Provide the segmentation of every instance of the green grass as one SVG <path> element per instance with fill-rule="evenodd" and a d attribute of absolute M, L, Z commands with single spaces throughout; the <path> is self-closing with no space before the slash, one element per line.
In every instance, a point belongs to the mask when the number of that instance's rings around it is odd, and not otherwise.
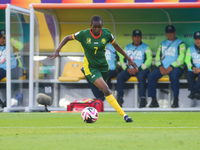
<path fill-rule="evenodd" d="M 146 113 L 136 112 L 129 112 L 128 114 L 133 118 L 134 122 L 132 123 L 126 123 L 119 114 L 112 112 L 99 113 L 99 118 L 97 122 L 93 124 L 86 124 L 81 119 L 80 113 L 25 113 L 0 113 L 0 150 L 61 150 L 65 149 L 70 150 L 92 150 L 90 149 L 99 150 L 123 150 L 121 149 L 130 150 L 191 150 L 195 150 L 200 149 L 200 112 L 150 112 Z"/>

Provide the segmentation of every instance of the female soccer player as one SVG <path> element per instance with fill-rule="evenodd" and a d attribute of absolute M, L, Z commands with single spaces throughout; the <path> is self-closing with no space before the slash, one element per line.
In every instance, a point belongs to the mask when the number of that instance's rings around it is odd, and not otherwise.
<path fill-rule="evenodd" d="M 117 51 L 121 53 L 128 61 L 130 66 L 133 66 L 135 69 L 137 66 L 132 60 L 125 52 L 116 42 L 113 36 L 108 29 L 102 28 L 103 26 L 103 21 L 101 17 L 99 16 L 93 16 L 91 20 L 91 29 L 81 30 L 81 31 L 71 35 L 66 36 L 55 51 L 54 54 L 49 57 L 50 60 L 55 59 L 53 58 L 59 57 L 59 52 L 60 50 L 68 41 L 73 40 L 78 40 L 81 44 L 84 50 L 84 66 L 83 64 L 85 74 L 89 80 L 103 92 L 107 100 L 112 107 L 123 117 L 126 122 L 133 122 L 133 120 L 127 115 L 125 113 L 122 109 L 117 102 L 108 86 L 105 81 L 107 80 L 109 67 L 105 56 L 105 48 L 107 44 L 107 43 L 111 43 Z"/>

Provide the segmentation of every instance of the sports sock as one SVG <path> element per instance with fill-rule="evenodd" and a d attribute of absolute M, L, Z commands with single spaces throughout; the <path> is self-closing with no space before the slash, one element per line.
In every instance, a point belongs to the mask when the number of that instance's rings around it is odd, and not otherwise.
<path fill-rule="evenodd" d="M 107 96 L 106 97 L 107 100 L 110 105 L 123 117 L 125 114 L 125 112 L 123 110 L 119 105 L 117 101 L 114 97 L 112 93 L 111 95 Z"/>

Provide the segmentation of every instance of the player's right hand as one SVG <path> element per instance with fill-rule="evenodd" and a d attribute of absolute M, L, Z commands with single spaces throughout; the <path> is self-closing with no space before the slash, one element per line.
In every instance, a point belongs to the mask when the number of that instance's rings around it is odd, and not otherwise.
<path fill-rule="evenodd" d="M 54 54 L 49 57 L 49 60 L 55 59 L 57 56 L 59 58 L 60 57 L 59 52 L 55 51 Z"/>

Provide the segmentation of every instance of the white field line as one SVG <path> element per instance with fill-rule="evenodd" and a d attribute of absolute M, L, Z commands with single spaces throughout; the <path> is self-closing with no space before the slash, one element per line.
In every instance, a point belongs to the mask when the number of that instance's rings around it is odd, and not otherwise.
<path fill-rule="evenodd" d="M 136 127 L 118 127 L 114 126 L 108 127 L 94 127 L 96 126 L 92 127 L 78 127 L 62 126 L 57 126 L 53 127 L 0 127 L 0 129 L 47 129 L 56 128 L 60 129 L 58 128 L 66 129 L 70 128 L 71 129 L 79 129 L 83 128 L 88 129 L 86 128 L 90 129 L 92 128 L 96 129 L 100 128 L 104 129 L 108 129 L 112 128 L 115 129 L 115 128 L 119 129 L 123 129 L 127 128 L 128 129 L 132 128 L 133 129 L 199 129 L 200 127 L 138 127 L 140 126 Z"/>
<path fill-rule="evenodd" d="M 64 115 L 69 114 L 79 114 L 82 112 L 77 112 L 63 113 L 51 113 L 45 112 L 47 113 L 43 112 L 38 112 L 28 113 L 24 112 L 26 113 L 9 113 L 13 115 L 13 114 L 16 115 L 24 115 L 22 114 L 27 115 L 39 115 L 37 114 L 45 115 L 60 114 L 66 114 Z M 146 114 L 180 114 L 185 112 L 127 112 L 127 114 L 131 113 L 132 115 L 132 113 L 139 114 L 137 113 Z M 113 114 L 118 112 L 98 112 L 101 114 Z M 199 113 L 200 115 L 200 112 L 196 112 L 194 113 Z"/>

